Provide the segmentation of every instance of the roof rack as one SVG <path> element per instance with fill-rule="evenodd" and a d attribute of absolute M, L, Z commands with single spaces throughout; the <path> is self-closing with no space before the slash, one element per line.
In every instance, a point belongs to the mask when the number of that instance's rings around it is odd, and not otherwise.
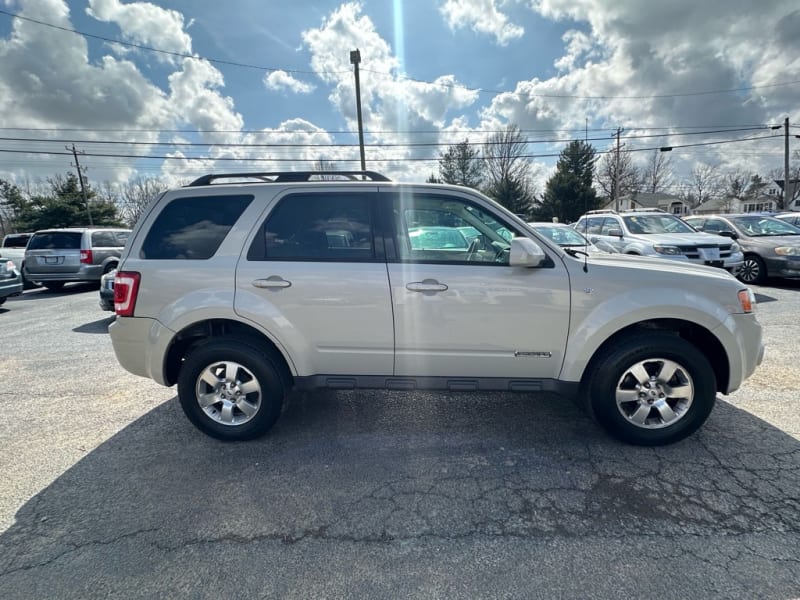
<path fill-rule="evenodd" d="M 591 210 L 583 214 L 589 215 L 598 214 L 618 214 L 616 210 L 610 209 L 598 209 L 596 210 Z"/>
<path fill-rule="evenodd" d="M 335 177 L 347 180 L 392 181 L 380 173 L 372 171 L 346 171 L 322 170 L 319 171 L 258 172 L 244 173 L 211 174 L 200 177 L 184 187 L 206 186 L 211 185 L 218 179 L 248 179 L 252 181 L 238 181 L 234 183 L 274 183 L 297 182 L 307 182 L 317 178 L 329 180 Z"/>
<path fill-rule="evenodd" d="M 627 209 L 621 212 L 629 213 L 632 212 L 641 212 L 648 213 L 646 212 L 659 213 L 666 213 L 666 211 L 662 209 L 658 208 L 639 208 L 637 209 Z"/>

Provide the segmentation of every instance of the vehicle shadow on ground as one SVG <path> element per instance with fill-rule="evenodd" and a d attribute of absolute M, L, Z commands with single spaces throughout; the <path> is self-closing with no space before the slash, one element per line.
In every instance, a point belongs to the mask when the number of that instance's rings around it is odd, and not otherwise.
<path fill-rule="evenodd" d="M 99 283 L 90 282 L 84 283 L 73 283 L 65 285 L 61 290 L 53 291 L 43 287 L 25 290 L 23 294 L 14 298 L 15 301 L 33 301 L 72 295 L 94 290 L 99 290 Z"/>
<path fill-rule="evenodd" d="M 695 590 L 716 590 L 721 597 L 789 597 L 800 589 L 796 544 L 800 515 L 800 442 L 752 415 L 721 401 L 701 433 L 667 448 L 638 448 L 614 442 L 562 397 L 520 395 L 323 392 L 297 395 L 269 436 L 249 443 L 224 444 L 200 434 L 185 420 L 175 399 L 157 407 L 106 441 L 18 510 L 15 523 L 0 536 L 0 594 L 4 599 L 39 597 L 300 597 L 497 596 L 514 580 L 520 597 L 688 597 Z M 653 560 L 681 578 L 654 576 Z"/>
<path fill-rule="evenodd" d="M 111 315 L 99 320 L 84 324 L 78 327 L 73 328 L 73 332 L 79 333 L 98 334 L 108 334 L 109 330 L 108 329 L 109 325 L 115 321 L 116 315 L 112 313 Z"/>

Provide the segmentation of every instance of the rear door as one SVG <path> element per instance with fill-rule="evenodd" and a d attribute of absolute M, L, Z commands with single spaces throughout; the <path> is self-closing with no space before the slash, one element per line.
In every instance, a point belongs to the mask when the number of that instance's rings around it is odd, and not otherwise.
<path fill-rule="evenodd" d="M 382 236 L 376 234 L 376 191 L 342 187 L 335 190 L 292 191 L 276 200 L 268 215 L 259 223 L 246 254 L 237 265 L 235 307 L 236 313 L 268 330 L 289 352 L 300 375 L 391 375 L 393 371 L 394 339 L 392 309 Z"/>
<path fill-rule="evenodd" d="M 25 265 L 28 272 L 33 276 L 37 274 L 70 274 L 77 273 L 80 267 L 82 231 L 43 231 L 34 234 L 27 247 Z"/>

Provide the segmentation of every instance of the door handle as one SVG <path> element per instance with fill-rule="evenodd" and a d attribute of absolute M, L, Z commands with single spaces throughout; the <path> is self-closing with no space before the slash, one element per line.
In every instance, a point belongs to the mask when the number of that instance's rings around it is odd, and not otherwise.
<path fill-rule="evenodd" d="M 274 289 L 287 288 L 292 285 L 290 281 L 285 280 L 279 276 L 271 276 L 265 279 L 257 279 L 252 282 L 252 286 L 263 289 Z"/>
<path fill-rule="evenodd" d="M 406 289 L 415 292 L 436 292 L 445 291 L 449 288 L 447 285 L 439 282 L 434 279 L 426 279 L 421 282 L 412 282 L 405 285 Z"/>

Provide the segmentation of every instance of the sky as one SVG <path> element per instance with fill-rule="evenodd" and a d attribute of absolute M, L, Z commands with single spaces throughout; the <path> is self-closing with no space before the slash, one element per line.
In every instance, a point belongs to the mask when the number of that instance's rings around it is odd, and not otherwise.
<path fill-rule="evenodd" d="M 467 140 L 478 148 L 494 133 L 516 124 L 526 141 L 536 183 L 541 191 L 559 153 L 571 139 L 586 139 L 600 152 L 610 151 L 618 127 L 622 148 L 641 166 L 658 148 L 669 146 L 675 175 L 674 194 L 697 165 L 717 166 L 719 172 L 768 172 L 783 167 L 784 141 L 783 120 L 789 117 L 792 148 L 800 148 L 800 6 L 793 0 L 363 0 L 357 2 L 248 0 L 167 0 L 155 2 L 112 0 L 0 0 L 0 177 L 21 184 L 73 170 L 72 144 L 90 182 L 122 182 L 140 177 L 158 177 L 175 186 L 206 173 L 313 169 L 321 162 L 334 169 L 359 169 L 355 79 L 349 53 L 358 48 L 366 167 L 400 181 L 423 181 L 438 170 L 438 157 L 452 144 Z"/>

